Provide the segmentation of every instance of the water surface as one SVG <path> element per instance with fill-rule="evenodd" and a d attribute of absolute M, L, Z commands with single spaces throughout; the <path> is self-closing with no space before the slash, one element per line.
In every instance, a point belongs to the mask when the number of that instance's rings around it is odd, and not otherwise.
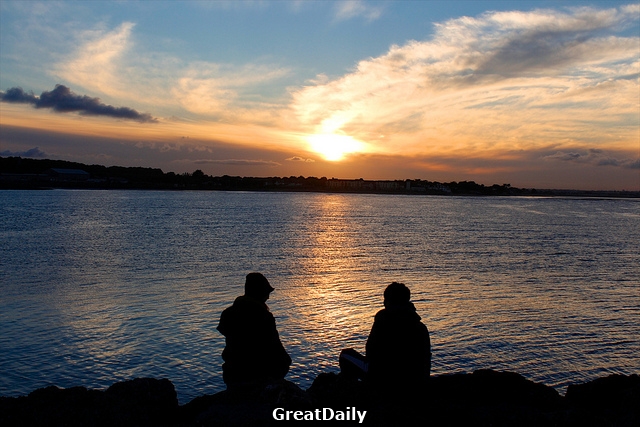
<path fill-rule="evenodd" d="M 413 300 L 432 336 L 434 375 L 485 368 L 516 371 L 563 391 L 566 385 L 613 373 L 640 373 L 640 200 L 532 198 L 492 198 L 297 193 L 106 191 L 48 191 L 0 191 L 0 395 L 21 395 L 48 384 L 102 388 L 121 380 L 145 376 L 166 377 L 175 384 L 181 404 L 199 395 L 223 390 L 220 355 L 225 342 L 216 329 L 220 312 L 242 293 L 243 277 L 252 270 L 264 273 L 276 289 L 268 303 L 277 320 L 282 340 L 295 362 L 287 378 L 307 389 L 318 372 L 338 371 L 337 356 L 341 348 L 352 347 L 362 352 L 374 317 L 382 305 L 382 290 L 391 281 L 402 281 L 411 288 Z"/>

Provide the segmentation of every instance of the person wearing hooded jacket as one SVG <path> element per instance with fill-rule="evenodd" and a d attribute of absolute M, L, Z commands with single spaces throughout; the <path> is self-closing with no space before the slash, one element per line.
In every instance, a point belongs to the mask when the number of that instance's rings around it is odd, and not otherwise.
<path fill-rule="evenodd" d="M 431 346 L 429 332 L 416 311 L 415 307 L 410 301 L 410 291 L 404 284 L 393 282 L 384 291 L 384 309 L 377 312 L 366 345 L 366 357 L 352 348 L 342 349 L 339 358 L 341 373 L 345 378 L 364 380 L 372 392 L 386 395 L 390 392 L 395 393 L 397 398 L 407 397 L 402 391 L 411 392 L 418 388 L 424 389 L 425 381 L 430 377 L 431 361 Z"/>
<path fill-rule="evenodd" d="M 417 313 L 414 305 L 410 301 L 410 291 L 404 284 L 393 282 L 384 291 L 384 308 L 377 313 L 366 344 L 366 359 L 368 364 L 367 381 L 374 385 L 386 386 L 411 385 L 420 384 L 429 378 L 431 366 L 431 348 L 429 332 L 426 326 L 421 322 L 421 318 Z"/>
<path fill-rule="evenodd" d="M 233 305 L 222 312 L 217 330 L 225 337 L 226 346 L 222 353 L 223 365 L 223 379 L 229 389 L 246 386 L 263 385 L 273 381 L 283 379 L 288 372 L 292 361 L 281 342 L 276 326 L 275 318 L 266 305 L 269 295 L 274 289 L 269 283 L 265 276 L 260 273 L 251 273 L 246 276 L 245 289 L 245 294 L 235 299 Z"/>

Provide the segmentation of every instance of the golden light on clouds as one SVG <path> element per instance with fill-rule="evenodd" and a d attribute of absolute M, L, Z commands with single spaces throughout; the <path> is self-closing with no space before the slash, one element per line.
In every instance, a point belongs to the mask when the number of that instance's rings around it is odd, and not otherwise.
<path fill-rule="evenodd" d="M 41 130 L 64 134 L 69 133 L 90 137 L 95 136 L 111 138 L 118 140 L 138 140 L 145 145 L 152 146 L 157 143 L 159 147 L 166 147 L 166 143 L 203 148 L 207 147 L 209 143 L 218 142 L 241 146 L 250 147 L 260 144 L 262 149 L 271 150 L 286 147 L 294 148 L 300 145 L 301 138 L 300 134 L 249 124 L 223 123 L 212 121 L 185 121 L 169 118 L 163 118 L 149 126 L 142 126 L 136 122 L 99 117 L 59 113 L 54 113 L 41 109 L 34 109 L 29 105 L 3 103 L 0 124 L 25 128 L 35 127 Z"/>
<path fill-rule="evenodd" d="M 622 10 L 601 11 L 585 8 L 571 14 L 549 11 L 497 13 L 488 13 L 477 18 L 465 17 L 437 25 L 434 37 L 426 41 L 411 41 L 402 46 L 392 46 L 386 54 L 360 61 L 352 72 L 333 80 L 320 78 L 293 94 L 293 107 L 300 121 L 312 125 L 337 124 L 333 128 L 370 144 L 369 151 L 387 154 L 415 154 L 452 153 L 461 149 L 476 153 L 518 149 L 529 150 L 551 145 L 562 147 L 615 145 L 634 150 L 638 143 L 638 74 L 640 67 L 637 38 L 602 36 L 599 31 L 607 27 L 623 27 L 627 19 L 637 17 L 638 8 L 629 7 Z"/>
<path fill-rule="evenodd" d="M 250 134 L 258 139 L 255 144 L 274 144 L 289 148 L 291 143 L 278 135 L 294 131 L 311 135 L 298 142 L 298 151 L 309 149 L 329 160 L 339 160 L 349 153 L 362 152 L 397 155 L 425 155 L 454 153 L 464 149 L 476 153 L 518 149 L 534 149 L 551 144 L 560 147 L 594 144 L 636 145 L 638 79 L 628 78 L 639 73 L 638 38 L 601 35 L 602 29 L 620 27 L 637 18 L 639 8 L 632 5 L 618 9 L 601 10 L 584 8 L 569 13 L 550 10 L 491 12 L 475 17 L 463 17 L 436 24 L 432 39 L 391 46 L 385 54 L 359 61 L 353 70 L 335 79 L 320 74 L 306 86 L 289 88 L 289 103 L 259 96 L 260 90 L 293 72 L 285 66 L 262 64 L 229 65 L 203 61 L 186 62 L 174 57 L 137 52 L 133 37 L 135 24 L 127 21 L 111 31 L 97 30 L 64 61 L 57 64 L 52 73 L 99 94 L 133 101 L 169 115 L 193 117 L 210 126 L 209 139 L 229 137 L 229 127 L 254 126 Z M 184 133 L 192 131 L 192 125 L 184 125 Z M 609 136 L 616 121 L 615 138 Z"/>

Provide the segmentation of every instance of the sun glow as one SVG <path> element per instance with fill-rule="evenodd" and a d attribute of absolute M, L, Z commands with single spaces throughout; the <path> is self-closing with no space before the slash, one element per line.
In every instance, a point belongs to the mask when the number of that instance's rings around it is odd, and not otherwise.
<path fill-rule="evenodd" d="M 308 137 L 307 138 L 311 150 L 319 154 L 329 161 L 338 161 L 343 159 L 348 154 L 361 151 L 364 151 L 365 146 L 363 142 L 357 140 L 350 136 L 335 134 L 315 134 Z"/>

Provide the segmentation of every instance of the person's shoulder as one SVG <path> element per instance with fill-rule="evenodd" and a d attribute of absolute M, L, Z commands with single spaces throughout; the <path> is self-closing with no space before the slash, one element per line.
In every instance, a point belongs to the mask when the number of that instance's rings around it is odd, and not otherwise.
<path fill-rule="evenodd" d="M 262 308 L 260 302 L 253 298 L 243 295 L 236 298 L 232 306 L 237 310 L 254 310 Z"/>
<path fill-rule="evenodd" d="M 235 310 L 234 306 L 230 306 L 225 309 L 221 312 L 219 323 L 216 329 L 224 335 L 226 335 L 229 331 L 230 327 L 235 321 L 236 316 L 235 315 Z"/>
<path fill-rule="evenodd" d="M 221 317 L 227 317 L 233 313 L 236 309 L 233 304 L 224 309 L 221 314 Z"/>
<path fill-rule="evenodd" d="M 387 310 L 385 309 L 381 309 L 375 314 L 374 319 L 374 323 L 378 323 L 387 321 L 389 314 Z"/>

